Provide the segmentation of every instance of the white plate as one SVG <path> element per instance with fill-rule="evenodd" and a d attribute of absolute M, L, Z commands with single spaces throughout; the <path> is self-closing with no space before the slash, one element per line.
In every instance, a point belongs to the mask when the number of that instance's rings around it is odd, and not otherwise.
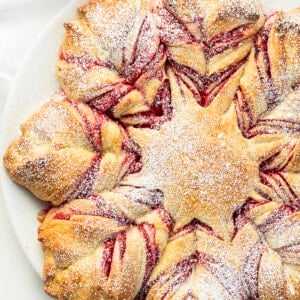
<path fill-rule="evenodd" d="M 76 17 L 76 9 L 84 0 L 75 0 L 66 7 L 61 13 L 47 28 L 40 36 L 34 44 L 32 48 L 19 70 L 9 96 L 4 110 L 1 143 L 1 156 L 12 140 L 20 134 L 19 125 L 23 122 L 44 103 L 48 100 L 58 87 L 55 75 L 55 67 L 59 46 L 62 40 L 64 30 L 62 25 L 65 21 L 70 20 Z M 13 183 L 8 177 L 1 166 L 1 184 L 4 197 L 10 217 L 13 226 L 19 241 L 25 253 L 36 272 L 41 276 L 42 272 L 43 258 L 43 254 L 37 239 L 37 229 L 38 223 L 36 219 L 37 213 L 43 206 L 42 202 L 35 199 L 33 195 L 21 187 Z M 268 10 L 283 8 L 285 9 L 300 6 L 300 0 L 291 1 L 287 4 L 285 0 L 279 1 L 268 0 L 263 2 L 267 5 Z"/>

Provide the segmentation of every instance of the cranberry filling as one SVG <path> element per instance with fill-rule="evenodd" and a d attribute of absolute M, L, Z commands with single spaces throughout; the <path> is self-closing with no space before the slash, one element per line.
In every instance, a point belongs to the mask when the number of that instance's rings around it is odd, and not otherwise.
<path fill-rule="evenodd" d="M 126 249 L 126 232 L 125 231 L 118 234 L 116 239 L 116 243 L 118 243 L 119 247 L 119 252 L 120 250 L 119 256 L 121 261 L 123 260 Z"/>
<path fill-rule="evenodd" d="M 96 109 L 101 112 L 104 112 L 110 109 L 120 101 L 120 99 L 133 90 L 133 88 L 131 85 L 127 85 L 122 83 L 118 83 L 116 84 L 111 86 L 109 91 L 106 92 L 101 95 L 95 97 L 88 101 L 89 104 Z"/>
<path fill-rule="evenodd" d="M 70 220 L 71 216 L 72 215 L 68 212 L 64 212 L 60 211 L 56 213 L 53 217 L 53 219 L 64 220 Z"/>
<path fill-rule="evenodd" d="M 265 69 L 267 74 L 270 79 L 272 78 L 270 61 L 268 53 L 268 44 L 269 36 L 271 31 L 272 25 L 271 16 L 266 22 L 265 26 L 261 31 L 257 38 L 255 48 L 256 48 L 256 52 L 255 56 L 256 60 L 258 60 L 258 56 L 262 54 Z"/>
<path fill-rule="evenodd" d="M 205 78 L 204 80 L 204 84 L 200 90 L 200 94 L 201 100 L 199 104 L 204 107 L 208 106 L 222 89 L 227 82 L 236 71 L 246 62 L 247 58 L 247 57 L 243 58 L 243 59 L 231 66 L 226 68 L 220 72 L 212 74 L 209 78 Z"/>
<path fill-rule="evenodd" d="M 204 232 L 208 235 L 211 235 L 220 238 L 219 236 L 211 227 L 197 219 L 193 219 L 189 224 L 182 226 L 184 227 L 179 228 L 174 232 L 172 234 L 172 239 L 174 239 L 178 238 L 178 237 L 192 232 L 196 230 L 200 230 Z"/>
<path fill-rule="evenodd" d="M 295 149 L 296 145 L 286 145 L 283 149 L 277 152 L 262 163 L 261 164 L 259 168 L 262 172 L 267 172 L 271 171 L 276 173 L 279 172 L 283 171 L 287 166 L 289 164 L 293 157 L 293 150 Z M 284 151 L 286 150 L 289 152 L 285 161 L 281 161 L 280 159 L 280 155 L 282 151 Z M 276 160 L 278 159 L 279 161 L 277 162 Z"/>
<path fill-rule="evenodd" d="M 199 251 L 196 252 L 198 263 L 211 272 L 216 278 L 224 287 L 232 297 L 232 299 L 248 299 L 248 294 L 245 290 L 244 285 L 244 281 L 237 270 L 230 265 L 218 260 L 206 253 Z"/>
<path fill-rule="evenodd" d="M 127 81 L 125 82 L 134 83 L 137 79 L 143 72 L 144 68 L 153 60 L 157 59 L 156 55 L 159 54 L 151 47 L 156 39 L 159 44 L 159 38 L 156 34 L 155 30 L 152 28 L 150 19 L 146 17 L 142 24 L 134 50 L 132 54 L 132 60 L 130 63 L 126 63 L 124 58 L 123 60 L 124 70 L 123 74 Z"/>
<path fill-rule="evenodd" d="M 176 270 L 173 274 L 170 274 L 170 276 L 167 281 L 173 281 L 168 287 L 163 295 L 162 294 L 161 300 L 165 299 L 168 295 L 176 286 L 181 284 L 185 282 L 192 274 L 195 268 L 197 261 L 196 257 L 193 255 L 188 258 L 182 261 L 175 266 Z M 176 276 L 178 278 L 174 280 L 173 280 Z"/>
<path fill-rule="evenodd" d="M 83 126 L 83 130 L 88 140 L 91 144 L 93 148 L 93 150 L 99 153 L 101 153 L 102 149 L 101 142 L 100 130 L 99 130 L 104 121 L 108 120 L 107 119 L 104 115 L 100 115 L 100 113 L 95 113 L 95 116 L 97 121 L 93 126 L 85 114 L 80 108 L 79 104 L 69 99 L 68 98 L 67 103 L 76 111 L 77 111 L 81 118 Z"/>
<path fill-rule="evenodd" d="M 91 195 L 99 170 L 101 161 L 101 157 L 97 156 L 95 156 L 92 161 L 90 166 L 83 175 L 78 181 L 74 188 L 73 192 L 68 196 L 67 200 L 70 200 L 76 198 L 85 198 Z"/>
<path fill-rule="evenodd" d="M 221 43 L 212 48 L 208 48 L 206 51 L 206 56 L 209 58 L 211 58 L 215 56 L 224 52 L 229 49 L 233 49 L 236 48 L 242 44 L 242 42 L 248 42 L 246 41 L 251 39 L 248 36 L 247 38 L 238 40 L 237 41 L 233 41 L 230 43 L 226 44 Z"/>
<path fill-rule="evenodd" d="M 247 278 L 246 283 L 250 295 L 249 299 L 259 299 L 258 290 L 258 273 L 261 259 L 263 252 L 265 248 L 261 242 L 258 242 L 251 248 L 247 255 L 245 259 L 244 264 L 242 269 L 244 274 L 244 278 Z"/>
<path fill-rule="evenodd" d="M 145 285 L 143 289 L 140 290 L 140 292 L 136 298 L 140 300 L 145 299 L 149 291 L 152 287 L 154 285 L 160 280 L 162 281 L 162 284 L 165 284 L 171 280 L 177 275 L 181 275 L 178 280 L 177 282 L 173 282 L 172 284 L 164 294 L 161 299 L 165 299 L 169 292 L 177 285 L 185 281 L 186 281 L 193 271 L 197 260 L 195 255 L 192 255 L 183 260 L 178 263 L 171 269 L 175 271 L 173 272 L 168 273 L 168 271 L 165 272 L 156 277 L 155 279 L 149 282 Z"/>
<path fill-rule="evenodd" d="M 173 110 L 171 102 L 171 94 L 170 90 L 169 81 L 166 80 L 159 88 L 154 101 L 149 110 L 146 112 L 136 114 L 133 116 L 139 117 L 145 121 L 141 124 L 136 127 L 147 128 L 155 128 L 161 124 L 171 119 L 172 115 L 172 110 Z M 126 126 L 126 123 L 122 123 Z"/>
<path fill-rule="evenodd" d="M 144 59 L 146 60 L 142 64 L 141 60 L 134 60 L 134 61 L 131 66 L 127 66 L 124 62 L 125 65 L 123 73 L 124 79 L 126 84 L 134 85 L 137 80 L 142 76 L 148 72 L 148 71 L 155 70 L 160 63 L 165 59 L 166 51 L 166 47 L 162 44 L 160 44 L 156 52 L 150 55 L 149 60 Z M 143 53 L 139 56 L 144 57 L 145 53 Z M 156 76 L 155 74 L 154 77 Z"/>
<path fill-rule="evenodd" d="M 73 192 L 69 196 L 67 200 L 74 199 L 72 198 L 86 197 L 90 196 L 93 189 L 94 184 L 97 178 L 97 175 L 100 167 L 102 150 L 101 127 L 104 122 L 108 121 L 108 117 L 100 111 L 93 109 L 94 116 L 96 120 L 95 124 L 92 124 L 84 113 L 80 108 L 79 104 L 75 102 L 68 99 L 67 102 L 70 106 L 78 112 L 81 118 L 83 125 L 83 130 L 93 147 L 93 150 L 98 153 L 93 159 L 90 167 L 86 171 L 81 178 L 77 183 Z M 142 168 L 140 151 L 137 150 L 138 146 L 132 147 L 123 143 L 123 150 L 126 150 L 127 154 L 123 162 L 124 165 L 129 163 L 127 174 L 131 174 L 135 172 L 139 172 Z M 125 84 L 121 86 L 126 87 Z"/>
<path fill-rule="evenodd" d="M 130 174 L 134 174 L 140 172 L 142 168 L 142 162 L 141 160 L 142 158 L 140 146 L 131 139 L 129 139 L 122 144 L 122 148 L 128 155 L 125 160 L 124 164 L 130 163 L 130 165 L 126 173 L 126 175 Z"/>
<path fill-rule="evenodd" d="M 295 257 L 299 256 L 300 252 L 300 243 L 296 244 L 280 247 L 282 248 L 276 249 L 276 250 L 281 257 L 282 260 L 285 260 L 290 261 L 291 257 Z"/>
<path fill-rule="evenodd" d="M 122 195 L 132 200 L 137 203 L 148 206 L 151 209 L 155 209 L 163 207 L 163 194 L 160 189 L 150 190 L 149 189 L 142 187 L 121 185 L 122 187 Z"/>
<path fill-rule="evenodd" d="M 157 210 L 161 219 L 165 224 L 169 231 L 170 232 L 172 231 L 173 227 L 173 223 L 174 223 L 170 216 L 167 213 L 165 209 L 160 208 Z"/>
<path fill-rule="evenodd" d="M 114 67 L 112 63 L 108 62 L 104 62 L 97 60 L 93 60 L 93 59 L 83 55 L 81 56 L 71 55 L 73 56 L 68 56 L 64 54 L 61 50 L 59 57 L 59 59 L 68 62 L 66 63 L 74 64 L 79 67 L 83 70 L 86 71 L 88 71 L 95 67 L 99 66 L 101 67 L 105 67 L 110 69 L 114 69 Z"/>
<path fill-rule="evenodd" d="M 126 157 L 123 163 L 125 165 L 129 165 L 128 169 L 127 170 L 125 175 L 133 174 L 138 173 L 141 171 L 142 167 L 141 159 L 141 155 L 134 153 L 133 154 Z"/>
<path fill-rule="evenodd" d="M 81 215 L 103 217 L 115 220 L 121 225 L 126 226 L 134 225 L 135 223 L 134 221 L 127 217 L 124 213 L 118 212 L 114 209 L 114 207 L 108 205 L 108 203 L 101 196 L 97 195 L 93 195 L 87 198 L 91 200 L 95 201 L 97 207 L 95 210 L 89 211 L 79 211 L 81 210 L 71 208 L 66 211 L 58 211 L 53 217 L 53 219 L 55 219 L 70 220 L 71 216 Z"/>
<path fill-rule="evenodd" d="M 259 225 L 259 230 L 264 233 L 268 232 L 270 230 L 274 229 L 274 228 L 280 221 L 294 213 L 296 210 L 296 208 L 290 205 L 282 205 L 274 211 L 263 224 Z"/>
<path fill-rule="evenodd" d="M 113 219 L 119 222 L 120 224 L 129 226 L 134 224 L 134 221 L 129 218 L 123 213 L 117 212 L 113 207 L 109 206 L 106 200 L 99 195 L 93 195 L 88 198 L 95 201 L 97 206 L 100 209 L 97 211 L 97 215 L 100 216 L 108 218 Z"/>
<path fill-rule="evenodd" d="M 268 96 L 266 100 L 268 105 L 270 106 L 274 104 L 279 96 L 275 89 L 273 82 L 272 76 L 271 63 L 268 51 L 268 45 L 269 37 L 271 30 L 273 22 L 273 17 L 275 16 L 270 16 L 266 22 L 265 26 L 257 37 L 255 45 L 255 58 L 257 66 L 258 71 L 260 76 L 260 80 L 263 82 L 265 87 L 268 92 Z"/>
<path fill-rule="evenodd" d="M 231 31 L 226 32 L 222 32 L 211 38 L 209 42 L 208 41 L 207 56 L 210 58 L 214 56 L 223 52 L 228 49 L 237 47 L 240 43 L 246 39 L 250 38 L 248 37 L 244 37 L 244 35 L 245 31 L 249 29 L 252 24 L 248 23 L 250 24 L 244 24 L 231 30 Z"/>
<path fill-rule="evenodd" d="M 300 133 L 300 123 L 292 121 L 286 120 L 271 119 L 268 119 L 264 120 L 258 120 L 258 122 L 251 128 L 250 128 L 246 134 L 246 138 L 250 138 L 260 134 L 279 134 L 284 132 L 290 134 L 295 134 Z"/>
<path fill-rule="evenodd" d="M 112 261 L 116 238 L 110 238 L 112 239 L 108 239 L 103 245 L 104 251 L 103 249 L 103 254 L 101 264 L 103 272 L 106 276 L 107 277 L 109 276 L 111 268 Z"/>
<path fill-rule="evenodd" d="M 167 8 L 163 7 L 158 7 L 157 9 L 157 13 L 160 18 L 159 32 L 162 43 L 167 44 L 177 44 L 179 41 L 185 43 L 191 43 L 195 41 L 195 39 L 193 36 L 183 23 L 180 22 Z"/>
<path fill-rule="evenodd" d="M 152 270 L 156 264 L 157 260 L 158 260 L 159 254 L 157 246 L 155 244 L 155 236 L 156 232 L 155 227 L 151 224 L 143 223 L 138 226 L 138 229 L 142 235 L 145 241 L 146 247 L 146 260 L 145 273 L 143 282 L 147 281 L 150 275 Z"/>
<path fill-rule="evenodd" d="M 248 29 L 249 29 L 252 24 L 248 23 L 249 24 L 244 24 L 237 27 L 229 31 L 225 32 L 221 32 L 216 35 L 209 40 L 208 45 L 210 48 L 214 47 L 218 48 L 215 46 L 219 44 L 217 43 L 226 44 L 230 44 L 231 42 L 241 38 L 244 36 L 244 32 Z"/>
<path fill-rule="evenodd" d="M 192 69 L 186 66 L 181 65 L 174 61 L 170 59 L 170 64 L 173 68 L 176 74 L 186 85 L 192 92 L 196 100 L 200 105 L 204 107 L 208 106 L 222 89 L 226 83 L 235 72 L 243 65 L 247 58 L 243 58 L 242 60 L 231 66 L 226 68 L 222 72 L 212 74 L 209 78 L 204 77 Z M 191 83 L 186 80 L 181 74 L 185 74 L 193 84 L 191 87 Z"/>
<path fill-rule="evenodd" d="M 254 124 L 253 117 L 249 106 L 247 102 L 244 94 L 241 88 L 242 87 L 239 87 L 236 93 L 235 98 L 237 118 L 239 127 L 241 130 L 244 136 L 247 137 L 249 127 L 252 127 Z M 248 122 L 244 119 L 246 117 Z"/>
<path fill-rule="evenodd" d="M 262 183 L 274 190 L 274 191 L 279 198 L 284 202 L 299 207 L 300 203 L 299 199 L 289 184 L 284 177 L 281 172 L 275 172 L 271 171 L 265 172 L 261 171 L 260 174 L 260 179 Z"/>
<path fill-rule="evenodd" d="M 293 84 L 292 88 L 293 90 L 297 90 L 300 89 L 300 82 L 297 82 Z"/>
<path fill-rule="evenodd" d="M 234 226 L 234 231 L 232 239 L 233 240 L 236 235 L 238 232 L 238 231 L 242 229 L 244 225 L 246 225 L 249 221 L 247 215 L 252 209 L 261 205 L 263 205 L 269 202 L 270 201 L 266 199 L 265 201 L 257 201 L 251 198 L 248 198 L 244 204 L 234 212 L 233 216 Z"/>
<path fill-rule="evenodd" d="M 221 72 L 212 74 L 205 82 L 204 88 L 201 92 L 201 105 L 204 106 L 208 106 L 223 88 L 228 81 L 231 77 L 245 62 L 247 58 L 243 58 L 243 59 L 230 67 L 228 67 Z"/>
<path fill-rule="evenodd" d="M 171 59 L 169 59 L 170 66 L 172 67 L 175 72 L 176 77 L 181 79 L 184 83 L 191 91 L 193 95 L 198 103 L 201 103 L 202 98 L 201 97 L 201 91 L 204 89 L 203 86 L 205 82 L 205 76 L 201 75 L 191 68 L 180 64 L 175 61 Z M 192 83 L 192 84 L 186 80 L 182 74 L 186 76 Z"/>
<path fill-rule="evenodd" d="M 145 75 L 148 71 L 155 70 L 160 63 L 165 59 L 166 53 L 166 47 L 162 44 L 160 44 L 156 53 L 152 60 L 146 65 L 144 67 L 141 71 L 139 76 L 143 76 L 144 73 Z M 162 80 L 163 78 L 162 74 L 163 75 L 161 71 L 160 72 L 155 74 L 152 76 Z"/>
<path fill-rule="evenodd" d="M 84 212 L 77 209 L 76 209 L 71 208 L 66 211 L 59 211 L 54 215 L 52 219 L 66 220 L 68 221 L 70 220 L 72 216 L 101 216 L 101 214 L 97 211 Z"/>

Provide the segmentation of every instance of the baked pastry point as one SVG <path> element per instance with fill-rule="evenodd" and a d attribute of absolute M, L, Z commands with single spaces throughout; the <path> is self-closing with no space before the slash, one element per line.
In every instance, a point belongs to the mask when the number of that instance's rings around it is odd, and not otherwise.
<path fill-rule="evenodd" d="M 79 19 L 65 24 L 66 33 L 59 51 L 57 75 L 62 91 L 21 126 L 22 135 L 13 142 L 4 156 L 4 164 L 11 178 L 51 205 L 39 214 L 40 225 L 38 235 L 45 252 L 44 283 L 46 292 L 61 300 L 126 299 L 295 299 L 300 299 L 300 70 L 300 38 L 299 9 L 266 15 L 258 1 L 205 0 L 199 1 L 91 0 L 79 8 Z"/>

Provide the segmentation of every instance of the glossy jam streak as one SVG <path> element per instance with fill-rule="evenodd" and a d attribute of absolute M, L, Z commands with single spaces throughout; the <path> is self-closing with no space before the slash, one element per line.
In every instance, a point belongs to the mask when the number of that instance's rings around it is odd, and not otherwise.
<path fill-rule="evenodd" d="M 53 217 L 53 219 L 64 220 L 70 220 L 71 216 L 69 212 L 66 212 L 60 211 L 56 213 Z"/>
<path fill-rule="evenodd" d="M 115 238 L 111 238 L 113 239 L 108 239 L 103 245 L 104 250 L 103 251 L 101 265 L 103 272 L 108 278 L 110 273 L 112 261 L 115 243 Z"/>

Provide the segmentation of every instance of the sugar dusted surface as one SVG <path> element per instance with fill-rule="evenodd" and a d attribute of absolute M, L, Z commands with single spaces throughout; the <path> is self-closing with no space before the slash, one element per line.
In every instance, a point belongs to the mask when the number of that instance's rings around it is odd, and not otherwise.
<path fill-rule="evenodd" d="M 242 206 L 248 197 L 254 193 L 259 183 L 259 157 L 257 147 L 242 135 L 238 126 L 235 112 L 232 108 L 224 116 L 208 114 L 206 108 L 200 108 L 193 97 L 184 93 L 181 86 L 181 97 L 173 93 L 177 89 L 174 76 L 169 73 L 168 78 L 173 81 L 171 88 L 174 113 L 171 120 L 153 129 L 142 129 L 130 127 L 129 131 L 133 139 L 140 145 L 141 149 L 143 167 L 140 173 L 126 176 L 120 183 L 137 187 L 141 186 L 160 193 L 159 199 L 149 197 L 139 202 L 152 208 L 164 205 L 175 223 L 175 230 L 181 230 L 194 219 L 198 219 L 213 230 L 221 243 L 225 240 L 226 244 L 215 248 L 218 259 L 205 260 L 201 261 L 200 254 L 196 251 L 199 263 L 213 275 L 204 279 L 209 283 L 203 286 L 203 295 L 209 295 L 211 286 L 210 280 L 217 280 L 226 287 L 226 292 L 216 291 L 216 295 L 227 293 L 239 297 L 241 278 L 228 271 L 236 269 L 228 265 L 227 261 L 238 256 L 236 252 L 249 245 L 244 240 L 232 253 L 220 250 L 227 247 L 233 237 L 233 213 Z M 119 49 L 125 46 L 124 38 L 132 28 L 135 13 L 140 12 L 140 8 L 121 5 L 114 8 L 120 12 L 120 18 L 110 22 L 113 14 L 105 12 L 100 5 L 87 18 L 100 27 L 96 31 L 103 31 L 101 46 L 111 54 L 104 56 L 114 63 L 117 69 L 121 70 L 122 61 Z M 220 1 L 220 6 L 224 6 L 223 18 L 234 11 L 239 18 L 252 18 L 256 13 L 256 1 L 239 1 L 234 4 L 230 0 Z M 264 282 L 271 286 L 271 275 L 266 275 L 264 270 L 271 270 L 278 278 L 282 273 L 271 264 L 260 271 L 249 264 L 245 268 L 243 276 L 247 277 L 247 283 L 253 297 L 257 297 L 256 287 L 258 283 L 256 273 L 260 272 L 264 274 Z M 82 254 L 79 249 L 73 252 L 67 252 L 58 256 L 54 254 L 56 260 L 72 260 L 76 256 L 82 255 L 77 272 L 90 276 L 87 267 L 90 260 L 83 257 L 92 253 Z M 284 109 L 274 110 L 272 117 L 276 119 L 284 112 L 289 120 L 295 121 L 297 106 L 292 99 L 290 104 L 283 103 Z M 270 241 L 260 233 L 264 247 L 254 247 L 249 258 L 255 266 L 260 264 L 261 252 L 266 250 Z M 90 227 L 90 222 L 84 219 L 82 225 L 83 231 L 76 229 L 75 234 L 86 242 L 95 233 Z M 139 28 L 133 28 L 131 37 L 126 41 L 130 45 L 126 50 L 125 57 L 127 61 L 134 60 L 132 56 L 135 38 Z M 290 257 L 292 252 L 296 257 L 298 250 L 297 246 L 281 250 L 281 258 Z M 150 239 L 145 242 L 148 260 L 155 242 Z M 292 67 L 283 74 L 281 80 L 293 78 L 293 72 L 298 69 Z M 137 194 L 129 192 L 128 197 L 139 203 Z M 117 221 L 118 210 L 114 209 L 109 217 Z M 80 65 L 84 64 L 83 71 L 87 71 L 86 60 L 79 60 L 75 62 Z M 198 11 L 200 7 L 192 1 L 187 6 Z M 47 131 L 54 125 L 41 122 L 41 126 Z M 114 282 L 113 290 L 127 291 Z M 280 296 L 281 289 L 275 286 L 273 293 Z M 174 271 L 174 263 L 170 270 L 181 273 L 185 271 L 185 267 Z M 201 17 L 212 18 L 208 9 Z M 175 6 L 182 1 L 169 1 L 170 6 Z M 135 259 L 132 259 L 128 271 L 134 268 Z M 207 240 L 214 239 L 207 229 Z M 272 260 L 267 257 L 272 251 L 264 256 L 268 264 Z M 189 291 L 186 300 L 196 295 Z M 290 242 L 278 236 L 277 241 Z M 296 14 L 292 22 L 299 22 Z M 298 243 L 296 234 L 292 243 Z M 92 280 L 91 286 L 97 286 L 96 282 Z M 119 31 L 111 28 L 122 26 Z M 72 279 L 76 280 L 78 273 L 74 274 Z M 106 19 L 98 17 L 104 13 Z M 295 105 L 294 113 L 289 109 Z M 293 295 L 292 283 L 289 288 Z M 260 149 L 260 155 L 264 154 L 264 150 Z M 89 212 L 90 216 L 100 217 Z M 70 286 L 76 288 L 74 281 Z M 258 223 L 262 220 L 250 220 Z M 261 293 L 268 290 L 263 287 Z M 193 285 L 189 279 L 188 286 Z M 266 153 L 271 150 L 267 146 Z M 192 223 L 195 228 L 199 225 Z M 141 24 L 140 20 L 135 24 Z M 209 241 L 213 244 L 217 241 Z M 278 228 L 282 225 L 278 223 Z"/>
<path fill-rule="evenodd" d="M 143 129 L 130 129 L 130 134 L 142 148 L 142 161 L 143 167 L 140 173 L 125 177 L 121 183 L 147 187 L 149 189 L 161 189 L 164 195 L 164 202 L 167 210 L 175 220 L 177 228 L 184 226 L 195 218 L 200 220 L 212 227 L 225 239 L 230 239 L 230 222 L 232 214 L 245 200 L 252 189 L 258 175 L 258 166 L 255 162 L 255 156 L 248 141 L 244 139 L 237 128 L 228 134 L 228 124 L 217 116 L 207 115 L 206 110 L 202 108 L 192 99 L 190 103 L 184 104 L 187 99 L 182 98 L 182 107 L 175 109 L 172 120 L 162 125 L 159 130 Z M 212 216 L 218 215 L 217 219 Z"/>

